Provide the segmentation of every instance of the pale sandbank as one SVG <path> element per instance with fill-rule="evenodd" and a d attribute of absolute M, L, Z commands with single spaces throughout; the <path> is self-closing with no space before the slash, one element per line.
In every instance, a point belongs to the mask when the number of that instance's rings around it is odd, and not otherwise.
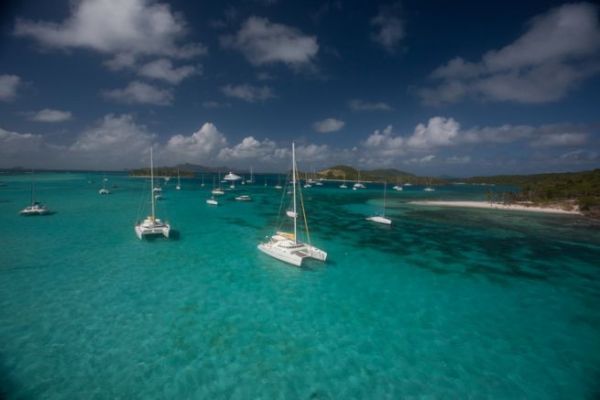
<path fill-rule="evenodd" d="M 583 215 L 578 209 L 568 210 L 563 209 L 558 206 L 549 206 L 545 207 L 521 204 L 514 204 L 492 203 L 484 201 L 413 201 L 409 204 L 432 206 L 474 208 L 491 209 L 502 210 L 521 211 L 538 212 L 547 213 L 566 214 Z"/>

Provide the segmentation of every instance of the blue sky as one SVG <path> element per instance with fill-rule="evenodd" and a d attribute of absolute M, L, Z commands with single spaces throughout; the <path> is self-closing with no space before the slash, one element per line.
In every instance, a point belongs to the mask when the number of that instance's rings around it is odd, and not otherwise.
<path fill-rule="evenodd" d="M 312 170 L 342 162 L 360 168 L 393 167 L 421 174 L 466 176 L 484 174 L 565 171 L 600 167 L 600 27 L 598 6 L 591 3 L 565 3 L 556 1 L 478 2 L 401 1 L 397 2 L 256 0 L 226 1 L 79 0 L 46 2 L 14 1 L 1 6 L 0 67 L 0 167 L 115 169 L 137 167 L 147 162 L 150 145 L 154 146 L 160 165 L 187 162 L 274 171 L 288 167 L 290 142 L 296 140 L 301 165 Z"/>

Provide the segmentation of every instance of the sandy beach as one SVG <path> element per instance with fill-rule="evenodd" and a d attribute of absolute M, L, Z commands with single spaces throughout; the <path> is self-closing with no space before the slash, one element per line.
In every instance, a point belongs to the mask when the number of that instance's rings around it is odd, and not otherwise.
<path fill-rule="evenodd" d="M 519 204 L 513 204 L 509 205 L 498 203 L 492 203 L 484 201 L 413 201 L 409 204 L 430 206 L 457 207 L 472 208 L 495 209 L 500 210 L 523 211 L 548 213 L 563 214 L 581 215 L 581 212 L 577 210 L 565 210 L 558 207 L 548 207 L 530 206 Z"/>

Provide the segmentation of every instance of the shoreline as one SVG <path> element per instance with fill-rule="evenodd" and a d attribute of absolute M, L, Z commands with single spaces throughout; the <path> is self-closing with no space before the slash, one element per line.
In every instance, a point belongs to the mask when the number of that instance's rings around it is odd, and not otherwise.
<path fill-rule="evenodd" d="M 530 206 L 519 204 L 510 204 L 510 205 L 498 203 L 492 203 L 485 201 L 434 201 L 425 200 L 421 201 L 412 201 L 408 204 L 431 206 L 457 207 L 466 208 L 492 209 L 496 210 L 523 211 L 543 213 L 578 215 L 583 215 L 579 210 L 565 210 L 556 206 L 552 207 Z"/>

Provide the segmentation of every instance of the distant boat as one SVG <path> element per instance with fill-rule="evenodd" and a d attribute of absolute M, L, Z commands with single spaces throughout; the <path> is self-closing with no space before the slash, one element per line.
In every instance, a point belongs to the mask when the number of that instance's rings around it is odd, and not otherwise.
<path fill-rule="evenodd" d="M 373 222 L 389 225 L 391 225 L 392 221 L 388 218 L 385 217 L 386 199 L 386 189 L 387 185 L 385 181 L 384 184 L 384 194 L 383 201 L 384 199 L 383 206 L 382 215 L 380 215 L 368 217 L 366 219 Z"/>
<path fill-rule="evenodd" d="M 248 195 L 241 195 L 236 197 L 235 196 L 235 200 L 240 201 L 252 201 L 252 198 Z"/>
<path fill-rule="evenodd" d="M 230 185 L 230 189 L 235 189 L 235 182 L 242 179 L 240 176 L 235 174 L 230 171 L 223 179 L 226 181 L 231 183 Z"/>
<path fill-rule="evenodd" d="M 33 177 L 33 172 L 32 170 L 31 193 L 31 204 L 20 211 L 20 214 L 24 216 L 33 216 L 46 215 L 50 213 L 46 206 L 39 202 L 35 201 L 35 187 Z"/>
<path fill-rule="evenodd" d="M 398 185 L 393 186 L 393 189 L 397 191 L 403 191 L 403 188 L 401 184 L 396 184 Z"/>
<path fill-rule="evenodd" d="M 423 190 L 427 192 L 431 192 L 435 191 L 435 187 L 434 189 L 431 185 L 431 180 L 429 180 L 428 186 L 423 189 Z"/>
<path fill-rule="evenodd" d="M 215 195 L 211 196 L 211 198 L 207 199 L 206 202 L 207 204 L 212 205 L 217 205 L 219 204 L 215 197 L 213 196 Z"/>
<path fill-rule="evenodd" d="M 246 181 L 249 184 L 253 184 L 254 182 L 253 167 L 250 167 L 250 179 Z"/>
<path fill-rule="evenodd" d="M 151 191 L 150 189 L 151 201 L 151 215 L 142 221 L 137 223 L 135 226 L 135 231 L 138 238 L 142 239 L 146 237 L 161 235 L 168 239 L 171 227 L 169 223 L 164 222 L 157 218 L 155 214 L 156 204 L 156 200 L 154 192 L 154 184 L 153 161 L 153 150 L 151 146 L 150 153 Z"/>
<path fill-rule="evenodd" d="M 201 177 L 201 185 L 199 186 L 203 187 L 205 186 L 204 179 L 204 174 L 202 174 Z"/>
<path fill-rule="evenodd" d="M 360 182 L 360 170 L 358 170 L 358 175 L 356 183 L 353 186 L 353 190 L 363 189 L 367 188 Z"/>
<path fill-rule="evenodd" d="M 110 194 L 110 192 L 106 187 L 107 178 L 105 177 L 103 180 L 103 187 L 99 190 L 99 194 L 101 195 L 105 195 Z"/>
<path fill-rule="evenodd" d="M 278 182 L 276 186 L 275 184 L 275 189 L 282 189 L 281 182 L 281 177 L 282 176 L 278 175 Z"/>
<path fill-rule="evenodd" d="M 301 266 L 305 258 L 312 258 L 321 261 L 326 261 L 327 256 L 326 252 L 310 244 L 310 239 L 304 207 L 304 203 L 301 194 L 301 190 L 296 170 L 295 146 L 292 142 L 292 202 L 293 206 L 292 210 L 286 211 L 286 215 L 293 219 L 293 233 L 278 231 L 270 237 L 268 241 L 261 243 L 257 246 L 259 250 L 272 257 L 287 263 L 297 266 Z M 298 218 L 297 201 L 297 194 L 300 194 L 300 206 L 304 221 L 307 244 L 298 240 L 298 235 L 297 222 Z"/>
<path fill-rule="evenodd" d="M 180 177 L 180 171 L 178 168 L 178 182 L 176 186 L 176 190 L 181 190 Z"/>
<path fill-rule="evenodd" d="M 343 189 L 347 189 L 349 187 L 346 184 L 346 175 L 344 172 L 344 178 L 343 182 L 339 187 Z"/>
<path fill-rule="evenodd" d="M 409 182 L 406 183 L 405 182 L 403 186 L 408 187 L 412 186 L 413 185 Z"/>
<path fill-rule="evenodd" d="M 216 187 L 215 180 L 214 176 L 213 178 L 213 188 L 211 192 L 212 195 L 224 195 L 224 192 L 221 188 L 219 184 L 219 187 Z"/>

